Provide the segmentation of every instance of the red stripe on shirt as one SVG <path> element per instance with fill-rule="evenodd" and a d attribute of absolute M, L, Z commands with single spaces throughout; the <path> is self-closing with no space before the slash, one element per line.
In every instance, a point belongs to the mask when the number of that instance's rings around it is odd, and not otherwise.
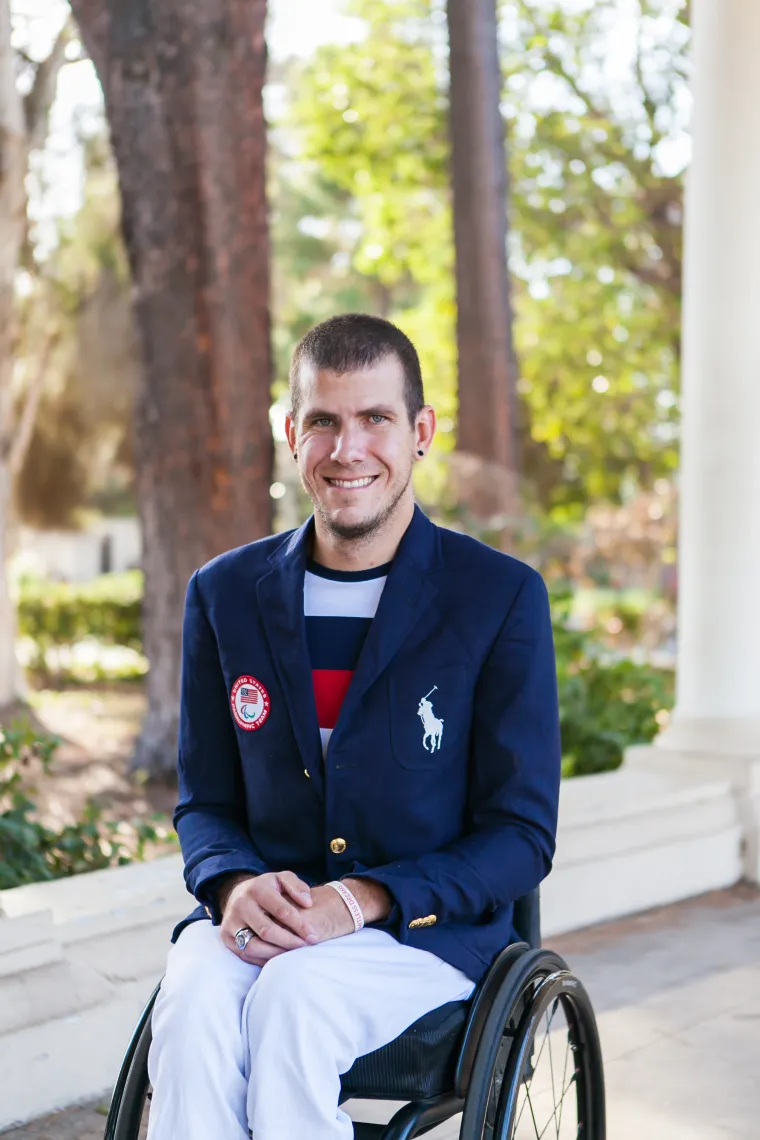
<path fill-rule="evenodd" d="M 312 675 L 315 699 L 319 724 L 320 728 L 335 728 L 341 707 L 353 676 L 353 670 L 325 669 L 312 669 Z"/>

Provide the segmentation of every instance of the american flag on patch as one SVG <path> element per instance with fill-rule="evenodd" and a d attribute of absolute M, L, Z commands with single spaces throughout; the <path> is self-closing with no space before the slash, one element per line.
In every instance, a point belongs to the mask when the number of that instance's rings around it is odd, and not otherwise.
<path fill-rule="evenodd" d="M 241 702 L 246 703 L 257 704 L 259 700 L 259 694 L 258 690 L 254 688 L 242 687 L 240 691 Z"/>

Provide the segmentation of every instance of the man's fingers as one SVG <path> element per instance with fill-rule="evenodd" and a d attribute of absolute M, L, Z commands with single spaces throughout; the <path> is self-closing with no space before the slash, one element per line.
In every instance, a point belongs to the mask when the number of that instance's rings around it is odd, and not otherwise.
<path fill-rule="evenodd" d="M 292 932 L 306 943 L 316 941 L 316 934 L 307 914 L 298 907 L 293 905 L 279 890 L 274 889 L 262 891 L 257 900 L 260 908 L 280 926 Z"/>
<path fill-rule="evenodd" d="M 282 895 L 271 901 L 262 902 L 262 908 L 268 912 L 280 925 L 286 928 L 308 943 L 317 941 L 316 932 L 307 915 L 289 902 Z"/>
<path fill-rule="evenodd" d="M 311 907 L 313 903 L 310 887 L 301 880 L 291 871 L 279 872 L 277 877 L 283 891 L 295 902 L 299 905 L 306 907 Z"/>
<path fill-rule="evenodd" d="M 263 898 L 245 910 L 246 918 L 245 923 L 261 940 L 283 948 L 287 950 L 299 948 L 307 944 L 306 940 L 278 922 L 269 911 L 269 901 Z M 275 907 L 278 901 L 272 900 Z M 281 896 L 277 895 L 281 903 Z"/>
<path fill-rule="evenodd" d="M 248 944 L 243 952 L 237 951 L 239 957 L 246 961 L 256 965 L 262 966 L 268 961 L 286 952 L 283 948 L 278 947 L 270 943 L 265 942 L 255 936 Z"/>

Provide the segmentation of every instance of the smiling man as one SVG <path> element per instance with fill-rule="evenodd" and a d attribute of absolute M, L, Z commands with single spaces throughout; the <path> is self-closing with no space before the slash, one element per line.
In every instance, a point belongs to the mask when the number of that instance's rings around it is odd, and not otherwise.
<path fill-rule="evenodd" d="M 556 680 L 547 595 L 540 577 L 530 568 L 463 535 L 436 527 L 413 502 L 412 467 L 425 458 L 435 434 L 435 412 L 425 402 L 417 352 L 401 330 L 380 318 L 348 313 L 309 331 L 293 354 L 287 438 L 315 513 L 302 528 L 229 551 L 197 571 L 189 582 L 185 613 L 179 754 L 180 799 L 175 816 L 189 889 L 202 905 L 176 929 L 154 1015 L 149 1069 L 153 1087 L 149 1140 L 246 1140 L 349 1140 L 352 1122 L 338 1106 L 340 1079 L 357 1057 L 385 1045 L 425 1013 L 447 1002 L 468 997 L 498 952 L 513 939 L 513 903 L 548 874 L 554 849 L 560 765 Z"/>

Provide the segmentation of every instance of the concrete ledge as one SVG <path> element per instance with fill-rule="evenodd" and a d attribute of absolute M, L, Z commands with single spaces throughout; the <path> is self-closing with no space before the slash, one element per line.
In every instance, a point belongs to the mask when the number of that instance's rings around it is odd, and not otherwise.
<path fill-rule="evenodd" d="M 760 753 L 749 754 L 725 751 L 707 751 L 703 748 L 693 752 L 674 750 L 672 734 L 666 734 L 668 746 L 638 746 L 628 749 L 626 755 L 626 767 L 641 774 L 656 773 L 696 785 L 715 780 L 725 781 L 730 784 L 743 834 L 743 875 L 751 882 L 760 883 Z"/>
<path fill-rule="evenodd" d="M 113 985 L 90 966 L 82 963 L 62 961 L 53 965 L 31 968 L 17 975 L 0 979 L 0 1047 L 6 1040 L 5 1035 L 19 1030 L 44 1025 L 54 1019 L 75 1014 L 110 1000 L 114 991 Z M 5 1079 L 4 1070 L 0 1070 L 0 1089 Z"/>
<path fill-rule="evenodd" d="M 0 1130 L 93 1098 L 108 1098 L 139 1013 L 163 972 L 173 925 L 193 908 L 193 900 L 184 887 L 181 856 L 171 856 L 148 863 L 105 870 L 2 892 L 0 902 L 6 917 L 0 917 Z"/>
<path fill-rule="evenodd" d="M 0 979 L 20 972 L 37 968 L 61 960 L 63 956 L 62 946 L 53 925 L 53 918 L 51 910 L 40 910 L 20 917 L 0 919 Z"/>
<path fill-rule="evenodd" d="M 14 918 L 44 909 L 51 911 L 59 940 L 65 945 L 156 923 L 174 923 L 194 908 L 195 902 L 184 886 L 181 855 L 171 855 L 146 863 L 92 872 L 50 882 L 36 883 L 0 893 L 0 904 L 8 917 Z"/>
<path fill-rule="evenodd" d="M 742 830 L 731 785 L 727 780 L 698 784 L 674 774 L 624 768 L 617 771 L 568 781 L 562 788 L 557 848 L 553 872 L 542 887 L 542 923 L 546 935 L 553 935 L 735 884 L 741 876 Z"/>

